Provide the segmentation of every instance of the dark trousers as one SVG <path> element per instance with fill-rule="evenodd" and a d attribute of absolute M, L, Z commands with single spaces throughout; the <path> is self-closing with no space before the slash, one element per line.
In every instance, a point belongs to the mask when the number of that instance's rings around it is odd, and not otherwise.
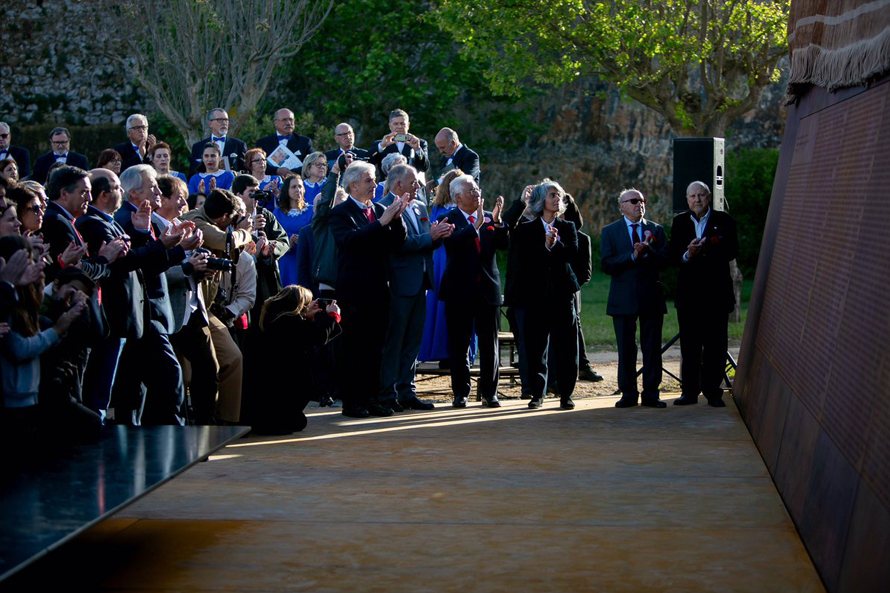
<path fill-rule="evenodd" d="M 581 307 L 581 292 L 577 291 L 574 296 L 575 307 L 577 318 L 577 332 L 578 346 L 579 368 L 583 368 L 590 367 L 590 362 L 586 352 L 586 346 L 584 338 L 580 315 Z"/>
<path fill-rule="evenodd" d="M 497 396 L 497 390 L 499 379 L 499 360 L 498 325 L 499 305 L 488 304 L 483 298 L 477 296 L 468 302 L 448 300 L 445 304 L 445 310 L 451 366 L 451 384 L 455 399 L 467 398 L 471 391 L 469 349 L 474 326 L 478 340 L 478 353 L 480 364 L 480 373 L 479 384 L 482 397 L 489 400 Z"/>
<path fill-rule="evenodd" d="M 344 408 L 367 408 L 372 403 L 378 402 L 380 370 L 385 336 L 388 320 L 388 300 L 383 303 L 340 303 L 342 335 L 335 342 L 339 348 L 337 359 L 340 393 Z"/>
<path fill-rule="evenodd" d="M 547 351 L 552 350 L 552 359 L 553 376 L 549 378 L 556 386 L 562 398 L 568 398 L 573 394 L 578 374 L 578 362 L 577 321 L 573 300 L 561 303 L 551 303 L 546 306 L 524 307 L 516 307 L 516 321 L 521 338 L 519 352 L 520 360 L 525 360 L 528 385 L 528 393 L 535 398 L 543 398 L 548 380 L 548 363 L 551 354 Z"/>
<path fill-rule="evenodd" d="M 415 377 L 417 358 L 421 346 L 426 312 L 426 295 L 424 290 L 417 295 L 410 297 L 392 296 L 391 300 L 388 324 L 382 358 L 380 382 L 381 388 L 380 398 L 384 401 L 406 401 L 416 397 Z"/>
<path fill-rule="evenodd" d="M 661 347 L 663 314 L 640 316 L 633 315 L 623 316 L 613 316 L 613 325 L 615 330 L 619 357 L 618 366 L 618 383 L 624 399 L 636 400 L 639 394 L 637 386 L 636 371 L 637 350 L 636 335 L 637 320 L 639 317 L 640 327 L 641 347 L 644 367 L 642 400 L 651 401 L 658 399 L 662 373 Z"/>
<path fill-rule="evenodd" d="M 125 338 L 119 338 L 109 337 L 92 348 L 85 373 L 83 391 L 83 404 L 97 413 L 103 414 L 108 407 L 111 400 L 112 390 L 121 356 L 126 340 Z"/>
<path fill-rule="evenodd" d="M 728 340 L 728 311 L 717 311 L 678 309 L 678 317 L 682 360 L 681 365 L 682 392 L 684 396 L 695 397 L 700 393 L 709 399 L 722 397 L 723 392 L 721 385 L 725 369 Z"/>
<path fill-rule="evenodd" d="M 170 341 L 178 358 L 185 359 L 190 369 L 189 394 L 194 412 L 194 423 L 198 425 L 206 425 L 215 423 L 215 412 L 219 388 L 219 366 L 212 343 L 209 326 L 200 314 L 195 313 L 190 316 L 188 324 L 184 326 L 176 333 L 170 336 Z"/>
<path fill-rule="evenodd" d="M 142 425 L 183 425 L 182 409 L 184 398 L 182 371 L 167 335 L 161 334 L 152 322 L 147 325 L 142 338 L 138 340 L 128 340 L 122 354 L 112 397 L 112 405 L 115 409 L 115 419 L 119 424 Z"/>

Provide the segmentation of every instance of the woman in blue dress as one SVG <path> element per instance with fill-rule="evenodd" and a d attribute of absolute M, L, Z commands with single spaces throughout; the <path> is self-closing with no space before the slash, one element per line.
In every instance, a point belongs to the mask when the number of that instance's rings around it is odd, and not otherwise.
<path fill-rule="evenodd" d="M 214 189 L 230 189 L 234 178 L 233 173 L 219 168 L 220 160 L 220 149 L 216 143 L 210 142 L 204 148 L 202 156 L 202 161 L 206 172 L 197 173 L 190 179 L 188 185 L 190 194 L 201 193 L 208 194 Z"/>
<path fill-rule="evenodd" d="M 304 180 L 303 183 L 305 190 L 305 201 L 309 204 L 313 204 L 316 197 L 321 193 L 322 189 L 327 182 L 327 160 L 323 152 L 314 152 L 307 156 L 303 163 L 302 172 Z"/>
<path fill-rule="evenodd" d="M 178 178 L 187 184 L 188 180 L 184 174 L 178 171 L 172 170 L 170 166 L 172 162 L 172 149 L 169 144 L 163 142 L 159 142 L 154 145 L 149 153 L 151 158 L 151 163 L 159 176 L 166 174 Z M 115 172 L 120 174 L 120 162 L 118 162 L 118 171 Z"/>
<path fill-rule="evenodd" d="M 245 153 L 244 160 L 248 170 L 260 183 L 259 188 L 262 191 L 269 191 L 273 196 L 274 200 L 261 200 L 259 205 L 271 211 L 275 209 L 277 200 L 280 194 L 280 190 L 282 183 L 281 177 L 277 175 L 267 175 L 265 171 L 266 167 L 266 154 L 264 150 L 260 148 L 252 148 Z"/>
<path fill-rule="evenodd" d="M 433 262 L 435 287 L 427 292 L 427 305 L 423 337 L 420 351 L 418 357 L 418 361 L 440 361 L 441 366 L 449 359 L 447 327 L 445 316 L 445 303 L 438 300 L 439 286 L 446 267 L 446 251 L 442 245 L 433 252 Z M 436 221 L 456 206 L 452 201 L 449 188 L 451 181 L 464 173 L 459 169 L 455 169 L 446 173 L 441 180 L 432 203 L 431 220 Z M 469 352 L 471 362 L 475 359 L 476 347 L 475 333 L 474 331 Z"/>
<path fill-rule="evenodd" d="M 273 212 L 273 214 L 289 236 L 290 248 L 288 252 L 278 260 L 279 271 L 282 287 L 297 283 L 297 246 L 300 229 L 310 224 L 313 213 L 312 205 L 306 203 L 303 179 L 298 175 L 292 175 L 285 178 L 279 197 L 279 205 Z"/>

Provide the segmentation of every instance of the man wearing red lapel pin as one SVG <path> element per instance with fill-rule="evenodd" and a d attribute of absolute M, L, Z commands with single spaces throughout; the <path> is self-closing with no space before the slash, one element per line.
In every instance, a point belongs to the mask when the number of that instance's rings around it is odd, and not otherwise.
<path fill-rule="evenodd" d="M 699 392 L 703 394 L 712 407 L 725 407 L 721 385 L 726 361 L 728 315 L 734 309 L 735 302 L 729 263 L 737 256 L 738 240 L 735 220 L 728 214 L 710 209 L 711 195 L 708 185 L 696 180 L 688 186 L 686 195 L 689 210 L 674 217 L 669 251 L 671 262 L 680 267 L 675 303 L 678 315 L 682 361 L 681 365 L 682 397 L 674 401 L 675 406 L 697 404 Z"/>

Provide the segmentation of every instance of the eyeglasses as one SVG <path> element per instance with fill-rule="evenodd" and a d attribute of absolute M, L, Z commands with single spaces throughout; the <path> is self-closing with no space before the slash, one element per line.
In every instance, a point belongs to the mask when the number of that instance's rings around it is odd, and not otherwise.
<path fill-rule="evenodd" d="M 277 119 L 274 121 L 278 121 L 286 123 L 294 123 L 296 119 L 292 118 L 284 118 L 282 119 Z"/>
<path fill-rule="evenodd" d="M 114 164 L 115 163 L 120 164 L 122 163 L 122 159 L 113 159 L 109 161 L 110 164 Z"/>
<path fill-rule="evenodd" d="M 62 140 L 58 141 L 51 140 L 51 144 L 54 146 L 63 146 L 68 144 L 69 140 L 67 138 L 66 140 Z"/>
<path fill-rule="evenodd" d="M 267 159 L 263 158 L 256 158 L 251 161 L 251 164 L 259 164 L 267 162 Z"/>
<path fill-rule="evenodd" d="M 326 163 L 320 160 L 312 164 L 312 166 L 324 168 L 326 168 Z"/>
<path fill-rule="evenodd" d="M 4 138 L 5 139 L 10 137 L 10 133 L 2 133 L 4 134 L 0 134 L 0 138 Z"/>
<path fill-rule="evenodd" d="M 212 119 L 209 121 L 219 122 L 229 123 L 229 118 L 216 118 Z"/>
<path fill-rule="evenodd" d="M 39 214 L 43 213 L 43 208 L 39 205 L 33 205 L 35 206 L 30 206 L 25 208 L 26 211 L 31 212 L 35 214 Z"/>
<path fill-rule="evenodd" d="M 149 126 L 145 125 L 141 125 L 139 126 L 133 126 L 129 129 L 131 130 L 142 131 L 147 131 Z"/>
<path fill-rule="evenodd" d="M 353 135 L 355 133 L 352 131 L 349 131 L 341 133 L 336 133 L 335 135 L 336 137 Z"/>
<path fill-rule="evenodd" d="M 632 198 L 621 202 L 624 203 L 629 203 L 633 205 L 636 205 L 641 203 L 645 204 L 646 200 L 644 199 L 636 198 Z"/>

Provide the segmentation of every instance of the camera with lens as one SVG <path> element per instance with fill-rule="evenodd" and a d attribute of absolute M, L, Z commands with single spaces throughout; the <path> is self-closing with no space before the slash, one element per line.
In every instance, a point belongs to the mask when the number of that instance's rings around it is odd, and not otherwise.
<path fill-rule="evenodd" d="M 256 201 L 263 202 L 274 202 L 274 195 L 269 191 L 256 190 L 250 193 L 250 198 Z"/>
<path fill-rule="evenodd" d="M 207 270 L 228 272 L 234 270 L 234 262 L 230 259 L 213 257 L 210 251 L 203 248 L 199 248 L 194 251 L 194 253 L 208 254 L 207 263 Z"/>

